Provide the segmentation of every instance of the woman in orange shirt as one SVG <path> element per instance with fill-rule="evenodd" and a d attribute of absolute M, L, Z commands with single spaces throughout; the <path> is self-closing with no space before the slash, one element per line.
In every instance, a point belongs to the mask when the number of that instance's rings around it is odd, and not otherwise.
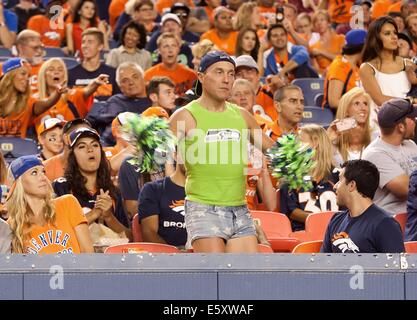
<path fill-rule="evenodd" d="M 48 118 L 57 118 L 68 121 L 77 118 L 84 118 L 90 109 L 93 101 L 93 95 L 100 85 L 108 83 L 108 75 L 102 74 L 92 81 L 85 87 L 71 89 L 64 93 L 56 103 L 50 109 L 38 116 L 35 120 L 35 127 L 38 128 L 38 126 Z M 57 89 L 57 84 L 68 82 L 68 73 L 64 61 L 59 58 L 52 58 L 42 64 L 38 76 L 38 92 L 35 97 L 41 99 L 48 99 Z"/>
<path fill-rule="evenodd" d="M 27 62 L 20 58 L 12 58 L 3 63 L 2 67 L 3 75 L 0 81 L 0 136 L 7 136 L 26 137 L 27 128 L 35 117 L 44 112 L 58 101 L 62 93 L 66 90 L 66 86 L 61 83 L 56 83 L 56 91 L 44 100 L 37 100 L 30 98 L 29 73 L 29 66 Z"/>
<path fill-rule="evenodd" d="M 314 14 L 313 19 L 313 25 L 316 30 L 315 31 L 319 33 L 320 39 L 314 44 L 310 46 L 310 50 L 311 54 L 315 59 L 317 65 L 319 69 L 320 74 L 324 74 L 327 68 L 337 55 L 340 55 L 345 41 L 345 36 L 336 34 L 331 28 L 330 21 L 330 17 L 327 11 L 319 10 Z"/>
<path fill-rule="evenodd" d="M 77 200 L 72 195 L 52 199 L 52 188 L 45 174 L 44 168 L 40 160 L 35 155 L 19 157 L 11 163 L 10 170 L 13 183 L 6 204 L 9 216 L 8 223 L 12 231 L 12 252 L 17 253 L 90 253 L 94 251 L 86 219 Z"/>

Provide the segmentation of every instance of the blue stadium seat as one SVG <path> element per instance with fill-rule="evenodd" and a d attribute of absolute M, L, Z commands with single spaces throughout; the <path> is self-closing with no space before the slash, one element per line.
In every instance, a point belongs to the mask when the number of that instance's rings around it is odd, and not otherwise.
<path fill-rule="evenodd" d="M 33 155 L 39 153 L 38 147 L 36 142 L 30 139 L 25 139 L 14 137 L 0 137 L 0 149 L 4 156 L 5 160 L 9 163 L 15 159 L 22 156 L 27 155 Z"/>
<path fill-rule="evenodd" d="M 9 57 L 9 58 L 12 57 L 12 54 L 10 50 L 6 48 L 2 47 L 0 47 L 0 56 Z"/>
<path fill-rule="evenodd" d="M 57 47 L 45 47 L 45 56 L 49 58 L 52 57 L 66 57 L 66 56 L 62 49 Z"/>
<path fill-rule="evenodd" d="M 305 105 L 307 106 L 311 106 L 315 105 L 315 101 L 314 100 L 317 94 L 323 94 L 324 86 L 324 80 L 319 78 L 300 78 L 298 79 L 294 79 L 292 82 L 293 85 L 297 85 L 298 86 L 302 89 L 305 101 Z"/>
<path fill-rule="evenodd" d="M 65 57 L 61 57 L 65 63 L 65 64 L 68 70 L 69 69 L 70 69 L 78 65 L 79 63 L 75 58 Z"/>
<path fill-rule="evenodd" d="M 118 42 L 113 39 L 110 39 L 109 42 L 109 46 L 110 50 L 118 47 L 119 46 Z"/>
<path fill-rule="evenodd" d="M 320 107 L 322 107 L 323 100 L 324 98 L 324 94 L 321 93 L 316 95 L 314 101 L 315 99 L 315 104 L 313 105 Z"/>
<path fill-rule="evenodd" d="M 315 106 L 305 106 L 304 108 L 303 117 L 301 121 L 301 124 L 316 124 L 320 125 L 324 127 L 328 127 L 330 123 L 334 120 L 334 116 L 331 110 L 326 108 L 323 108 Z"/>
<path fill-rule="evenodd" d="M 10 57 L 4 56 L 0 56 L 0 62 L 3 62 L 8 60 L 9 58 L 10 60 Z"/>

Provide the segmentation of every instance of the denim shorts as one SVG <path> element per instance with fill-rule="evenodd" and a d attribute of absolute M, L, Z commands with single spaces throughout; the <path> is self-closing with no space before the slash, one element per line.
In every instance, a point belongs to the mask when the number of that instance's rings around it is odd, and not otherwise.
<path fill-rule="evenodd" d="M 226 241 L 230 239 L 249 236 L 256 236 L 255 226 L 249 211 L 246 205 L 238 206 L 220 206 L 203 204 L 186 200 L 185 203 L 185 222 L 188 236 L 187 243 L 188 247 L 195 240 L 202 238 L 209 238 L 214 237 L 223 239 Z"/>

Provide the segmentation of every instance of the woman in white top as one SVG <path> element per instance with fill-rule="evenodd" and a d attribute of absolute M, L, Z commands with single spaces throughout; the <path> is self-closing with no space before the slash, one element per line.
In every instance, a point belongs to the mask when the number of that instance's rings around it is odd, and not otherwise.
<path fill-rule="evenodd" d="M 398 31 L 396 23 L 391 17 L 383 16 L 372 22 L 369 28 L 364 48 L 362 60 L 364 62 L 360 68 L 360 76 L 362 84 L 365 90 L 371 97 L 377 110 L 384 102 L 393 98 L 405 98 L 410 90 L 411 86 L 410 81 L 406 72 L 406 66 L 413 63 L 399 56 L 398 51 Z"/>
<path fill-rule="evenodd" d="M 352 160 L 361 159 L 363 151 L 376 136 L 371 129 L 369 121 L 370 113 L 370 109 L 371 97 L 361 88 L 357 87 L 352 89 L 343 95 L 339 102 L 335 121 L 333 121 L 327 130 L 328 135 L 333 144 L 334 150 L 334 155 L 333 155 L 335 166 L 340 167 L 345 161 Z M 338 129 L 338 125 L 342 120 L 348 118 L 354 118 L 356 122 L 356 127 L 341 131 Z"/>

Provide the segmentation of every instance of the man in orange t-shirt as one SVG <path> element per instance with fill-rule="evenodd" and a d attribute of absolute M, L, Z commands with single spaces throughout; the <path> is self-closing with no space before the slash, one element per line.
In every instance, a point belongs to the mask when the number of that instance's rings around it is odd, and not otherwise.
<path fill-rule="evenodd" d="M 40 68 L 43 63 L 44 49 L 44 45 L 41 40 L 41 37 L 39 33 L 35 31 L 26 29 L 20 32 L 17 37 L 16 42 L 16 48 L 18 52 L 18 56 L 28 61 L 31 66 L 30 76 L 29 80 L 32 94 L 38 91 L 37 85 L 38 81 L 38 73 Z"/>
<path fill-rule="evenodd" d="M 211 41 L 222 51 L 224 51 L 230 55 L 234 55 L 237 40 L 237 36 L 238 32 L 233 30 L 233 24 L 232 22 L 233 12 L 225 7 L 219 6 L 213 11 L 214 19 L 214 28 L 206 32 L 200 37 L 200 41 L 204 39 L 207 39 Z"/>
<path fill-rule="evenodd" d="M 321 0 L 319 5 L 319 9 L 325 10 L 330 14 L 331 18 L 331 22 L 337 24 L 348 24 L 351 18 L 351 14 L 350 11 L 355 2 L 354 0 L 346 0 L 342 1 L 336 0 Z"/>
<path fill-rule="evenodd" d="M 267 136 L 276 141 L 281 135 L 292 132 L 296 132 L 303 117 L 304 105 L 304 99 L 302 90 L 298 86 L 292 85 L 287 85 L 277 90 L 274 96 L 274 98 L 278 114 L 278 120 L 261 126 Z"/>
<path fill-rule="evenodd" d="M 127 0 L 112 0 L 111 2 L 108 10 L 109 14 L 109 23 L 113 31 L 115 27 L 118 19 L 124 11 L 125 7 L 125 4 L 129 1 Z"/>
<path fill-rule="evenodd" d="M 58 12 L 50 9 L 57 5 L 61 5 L 62 1 L 55 0 L 49 2 L 45 10 L 45 14 L 32 16 L 28 21 L 26 28 L 38 32 L 41 36 L 41 41 L 45 46 L 52 47 L 60 47 L 62 42 L 65 38 L 65 30 L 64 13 L 64 9 Z M 57 12 L 58 13 L 60 14 L 59 17 L 55 16 Z"/>
<path fill-rule="evenodd" d="M 326 77 L 324 85 L 324 91 L 323 106 L 333 109 L 336 112 L 340 100 L 343 95 L 351 89 L 360 85 L 360 80 L 358 66 L 360 62 L 361 58 L 362 49 L 366 39 L 367 31 L 362 29 L 352 29 L 346 35 L 346 43 L 342 50 L 342 55 L 338 55 L 335 60 L 331 63 L 326 74 Z"/>
<path fill-rule="evenodd" d="M 155 76 L 166 76 L 172 80 L 175 85 L 175 93 L 182 96 L 187 90 L 191 88 L 194 82 L 197 78 L 195 72 L 186 66 L 178 63 L 178 56 L 180 48 L 180 39 L 175 35 L 171 33 L 164 33 L 157 39 L 158 48 L 161 55 L 162 62 L 152 67 L 145 72 L 144 77 L 146 84 Z"/>

